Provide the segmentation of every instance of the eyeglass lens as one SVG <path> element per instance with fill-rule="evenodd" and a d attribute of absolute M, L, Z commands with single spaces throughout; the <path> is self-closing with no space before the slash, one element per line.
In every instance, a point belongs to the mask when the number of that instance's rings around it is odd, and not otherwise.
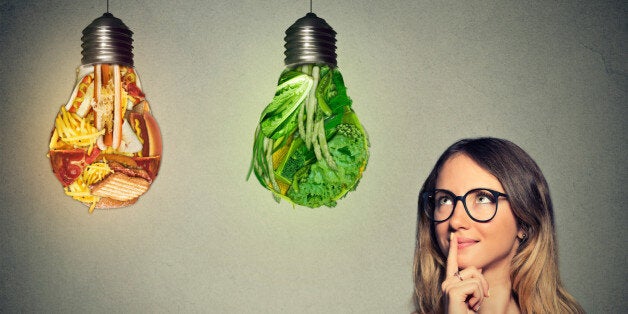
<path fill-rule="evenodd" d="M 481 221 L 490 220 L 496 212 L 497 206 L 497 200 L 492 191 L 481 189 L 471 190 L 464 195 L 461 200 L 468 213 L 473 219 Z M 432 218 L 436 221 L 440 221 L 447 220 L 452 214 L 458 199 L 454 194 L 448 191 L 437 190 L 430 199 L 429 203 L 432 213 Z"/>

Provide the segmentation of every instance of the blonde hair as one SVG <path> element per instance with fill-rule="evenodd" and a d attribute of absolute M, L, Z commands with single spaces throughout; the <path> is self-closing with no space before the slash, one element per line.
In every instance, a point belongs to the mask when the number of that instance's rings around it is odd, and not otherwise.
<path fill-rule="evenodd" d="M 547 183 L 539 167 L 527 153 L 510 141 L 494 138 L 477 138 L 458 141 L 448 148 L 440 157 L 421 189 L 419 195 L 434 189 L 438 175 L 444 163 L 455 154 L 465 154 L 498 179 L 509 196 L 510 206 L 519 226 L 527 235 L 521 242 L 511 265 L 511 273 L 512 291 L 522 313 L 584 313 L 583 309 L 564 288 L 561 282 L 558 267 L 558 254 L 554 223 L 553 210 Z M 414 301 L 418 313 L 443 313 L 441 285 L 444 279 L 446 256 L 438 247 L 433 223 L 427 217 L 423 208 L 423 202 L 419 198 L 416 244 L 414 260 L 414 280 L 415 284 Z"/>

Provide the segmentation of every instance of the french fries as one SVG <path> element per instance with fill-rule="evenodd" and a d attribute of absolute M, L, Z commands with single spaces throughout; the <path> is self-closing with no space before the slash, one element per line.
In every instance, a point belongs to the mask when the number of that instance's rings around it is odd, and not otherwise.
<path fill-rule="evenodd" d="M 63 105 L 55 120 L 55 129 L 53 135 L 53 139 L 55 136 L 62 141 L 76 147 L 88 148 L 88 154 L 90 154 L 96 141 L 100 135 L 104 134 L 104 130 L 98 131 L 90 121 L 85 121 L 90 118 L 82 118 L 75 113 L 68 112 Z"/>

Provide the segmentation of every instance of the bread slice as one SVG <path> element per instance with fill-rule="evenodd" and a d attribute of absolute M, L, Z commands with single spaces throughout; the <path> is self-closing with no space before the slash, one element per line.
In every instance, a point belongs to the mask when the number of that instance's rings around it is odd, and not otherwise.
<path fill-rule="evenodd" d="M 92 195 L 109 198 L 121 201 L 127 201 L 138 197 L 145 193 L 150 188 L 150 183 L 145 179 L 137 177 L 131 177 L 122 173 L 113 173 L 100 182 L 93 186 L 91 190 Z"/>
<path fill-rule="evenodd" d="M 130 206 L 131 205 L 137 202 L 138 198 L 135 198 L 131 200 L 125 201 L 121 201 L 113 199 L 106 197 L 101 197 L 98 201 L 95 206 L 96 209 L 111 209 Z M 91 204 L 85 204 L 89 206 Z"/>

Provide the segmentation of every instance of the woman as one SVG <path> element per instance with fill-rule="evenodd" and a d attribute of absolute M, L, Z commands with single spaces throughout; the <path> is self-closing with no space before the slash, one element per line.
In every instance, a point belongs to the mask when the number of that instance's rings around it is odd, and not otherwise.
<path fill-rule="evenodd" d="M 516 145 L 506 140 L 493 138 L 463 139 L 448 148 L 439 159 L 420 190 L 416 247 L 414 264 L 415 304 L 418 313 L 585 313 L 580 306 L 561 284 L 558 268 L 557 248 L 552 205 L 547 184 L 538 166 L 528 154 Z"/>

